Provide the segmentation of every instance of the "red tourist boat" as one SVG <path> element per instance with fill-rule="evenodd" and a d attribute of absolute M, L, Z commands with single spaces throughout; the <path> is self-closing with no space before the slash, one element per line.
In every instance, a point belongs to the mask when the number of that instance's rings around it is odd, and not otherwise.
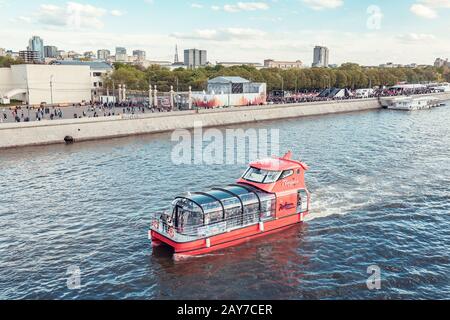
<path fill-rule="evenodd" d="M 309 169 L 306 164 L 292 159 L 292 153 L 290 152 L 281 158 L 276 158 L 253 162 L 237 183 L 223 188 L 215 188 L 208 192 L 198 192 L 178 197 L 172 202 L 172 212 L 152 215 L 151 229 L 148 234 L 153 246 L 167 245 L 173 249 L 175 254 L 179 256 L 185 256 L 199 255 L 232 246 L 254 238 L 259 237 L 282 230 L 297 223 L 301 223 L 309 212 L 310 196 L 305 183 L 305 172 Z"/>

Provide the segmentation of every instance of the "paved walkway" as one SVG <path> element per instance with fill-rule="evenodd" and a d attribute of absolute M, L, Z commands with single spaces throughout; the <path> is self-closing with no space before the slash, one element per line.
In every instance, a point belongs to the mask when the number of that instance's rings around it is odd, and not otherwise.
<path fill-rule="evenodd" d="M 31 122 L 33 121 L 45 120 L 71 119 L 78 118 L 109 117 L 124 114 L 141 114 L 152 113 L 152 109 L 145 107 L 114 107 L 108 108 L 87 106 L 79 107 L 74 106 L 57 108 L 49 107 L 47 112 L 43 111 L 43 116 L 37 109 L 22 107 L 14 112 L 13 108 L 2 108 L 0 105 L 0 123 L 12 123 L 17 122 L 16 115 L 21 122 L 26 122 L 27 118 Z M 158 112 L 158 110 L 153 110 L 153 112 Z"/>

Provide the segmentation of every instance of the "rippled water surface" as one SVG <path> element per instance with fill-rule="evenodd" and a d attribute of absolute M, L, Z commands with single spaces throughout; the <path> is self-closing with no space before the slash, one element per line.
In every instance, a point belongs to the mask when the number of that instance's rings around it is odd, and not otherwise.
<path fill-rule="evenodd" d="M 371 299 L 450 298 L 450 106 L 433 110 L 410 113 L 378 111 L 270 122 L 244 126 L 259 128 L 280 128 L 282 151 L 290 149 L 312 167 L 306 177 L 313 196 L 313 215 L 304 225 L 210 255 L 176 262 L 166 250 L 153 251 L 147 237 L 149 213 L 164 209 L 177 194 L 189 190 L 201 190 L 234 182 L 246 165 L 216 166 L 174 166 L 171 161 L 172 143 L 168 134 L 75 144 L 0 151 L 0 298 L 53 299 L 104 299 L 108 298 L 151 299 Z M 381 267 L 382 289 L 372 292 L 366 288 L 367 268 L 373 264 Z M 70 265 L 81 268 L 81 290 L 69 290 L 66 283 Z"/>

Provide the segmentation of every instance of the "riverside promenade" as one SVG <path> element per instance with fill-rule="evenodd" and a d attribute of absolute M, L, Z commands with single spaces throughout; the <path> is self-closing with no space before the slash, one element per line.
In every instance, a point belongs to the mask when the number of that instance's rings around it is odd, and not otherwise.
<path fill-rule="evenodd" d="M 20 123 L 4 123 L 0 125 L 0 149 L 8 148 L 65 143 L 67 139 L 74 142 L 113 138 L 145 134 L 168 132 L 178 129 L 192 129 L 195 125 L 200 124 L 204 127 L 216 127 L 272 120 L 342 113 L 381 109 L 378 99 L 359 99 L 355 100 L 331 101 L 281 105 L 273 105 L 206 110 L 195 110 L 165 113 L 159 113 L 140 115 L 124 115 L 105 118 L 95 118 L 73 119 Z M 450 100 L 450 93 L 432 94 L 443 100 Z"/>

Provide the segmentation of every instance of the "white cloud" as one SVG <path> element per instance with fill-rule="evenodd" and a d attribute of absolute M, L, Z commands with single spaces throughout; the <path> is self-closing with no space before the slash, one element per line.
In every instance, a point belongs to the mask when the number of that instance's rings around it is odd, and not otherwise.
<path fill-rule="evenodd" d="M 450 0 L 420 0 L 418 1 L 429 7 L 434 8 L 450 8 Z"/>
<path fill-rule="evenodd" d="M 449 36 L 443 33 L 435 36 L 424 33 L 397 35 L 390 30 L 383 32 L 343 32 L 339 30 L 291 30 L 287 32 L 264 32 L 256 29 L 236 28 L 205 30 L 191 33 L 188 29 L 181 34 L 153 34 L 149 32 L 110 32 L 106 30 L 98 31 L 92 29 L 78 30 L 63 28 L 45 28 L 38 26 L 32 32 L 42 37 L 46 43 L 54 45 L 67 51 L 72 50 L 82 52 L 105 48 L 111 49 L 119 45 L 131 49 L 139 48 L 151 53 L 150 60 L 172 60 L 174 43 L 178 43 L 180 48 L 195 48 L 207 49 L 211 61 L 238 61 L 261 62 L 265 59 L 270 58 L 281 60 L 303 60 L 307 66 L 312 63 L 313 49 L 316 44 L 324 44 L 330 48 L 330 63 L 356 62 L 365 65 L 377 65 L 389 61 L 405 64 L 409 63 L 432 64 L 437 56 L 445 56 L 450 50 Z M 26 44 L 30 36 L 28 27 L 22 29 L 18 28 L 0 28 L 0 38 L 10 49 L 21 50 Z M 358 39 L 356 46 L 354 40 Z"/>
<path fill-rule="evenodd" d="M 438 16 L 437 12 L 433 9 L 425 5 L 419 4 L 413 4 L 410 9 L 411 12 L 420 17 L 428 19 L 434 19 L 438 17 Z"/>
<path fill-rule="evenodd" d="M 104 25 L 102 18 L 106 15 L 107 11 L 105 9 L 96 7 L 91 5 L 83 4 L 75 2 L 69 2 L 64 6 L 60 6 L 48 4 L 42 4 L 37 12 L 34 16 L 37 22 L 44 25 L 53 26 L 66 26 L 75 29 L 88 29 L 92 28 L 97 29 L 101 29 Z"/>
<path fill-rule="evenodd" d="M 111 10 L 110 14 L 113 16 L 119 17 L 124 15 L 124 12 L 123 12 L 119 10 Z"/>
<path fill-rule="evenodd" d="M 226 12 L 232 13 L 244 11 L 269 10 L 268 9 L 270 8 L 268 4 L 264 2 L 237 2 L 239 3 L 231 4 L 226 4 L 222 7 L 216 6 L 218 5 L 213 5 L 211 8 L 216 11 L 220 10 L 224 10 Z"/>
<path fill-rule="evenodd" d="M 433 34 L 427 34 L 419 33 L 421 34 L 413 33 L 410 33 L 406 34 L 398 35 L 397 38 L 401 41 L 408 43 L 420 43 L 422 44 L 426 42 L 428 43 L 437 39 L 436 38 Z"/>
<path fill-rule="evenodd" d="M 214 29 L 209 29 L 197 30 L 190 34 L 178 33 L 171 34 L 174 37 L 180 39 L 202 40 L 207 41 L 227 41 L 235 39 L 252 39 L 259 38 L 263 37 L 266 33 L 262 31 L 257 29 L 245 28 L 226 28 L 218 30 Z"/>
<path fill-rule="evenodd" d="M 450 0 L 418 0 L 418 2 L 414 4 L 410 7 L 410 11 L 416 15 L 423 18 L 430 19 L 434 19 L 438 17 L 438 9 L 449 9 L 450 7 Z"/>
<path fill-rule="evenodd" d="M 270 11 L 248 11 L 242 25 L 231 24 L 231 13 L 224 18 L 222 26 L 212 27 L 206 20 L 199 30 L 179 29 L 179 33 L 169 35 L 170 31 L 152 34 L 152 30 L 125 28 L 105 28 L 101 30 L 89 27 L 92 23 L 86 22 L 85 17 L 90 17 L 95 21 L 94 26 L 101 26 L 111 14 L 114 7 L 105 9 L 93 7 L 95 10 L 81 10 L 81 28 L 72 28 L 68 21 L 68 6 L 62 2 L 56 5 L 43 5 L 36 10 L 36 14 L 21 13 L 26 17 L 22 21 L 32 19 L 33 27 L 22 22 L 16 17 L 16 22 L 8 27 L 0 27 L 0 40 L 10 48 L 16 50 L 23 49 L 30 35 L 30 30 L 42 37 L 45 41 L 66 50 L 75 50 L 81 52 L 105 48 L 113 49 L 116 45 L 125 46 L 130 50 L 138 48 L 151 52 L 150 60 L 172 60 L 174 43 L 178 43 L 179 48 L 197 47 L 207 50 L 211 61 L 227 60 L 260 62 L 268 58 L 284 60 L 302 60 L 309 66 L 313 56 L 312 51 L 315 45 L 324 44 L 330 48 L 330 62 L 337 63 L 351 61 L 367 65 L 375 65 L 389 61 L 405 64 L 415 62 L 419 64 L 427 63 L 432 64 L 436 57 L 446 55 L 450 50 L 450 36 L 444 32 L 436 32 L 434 37 L 432 28 L 421 29 L 421 24 L 413 24 L 408 31 L 414 32 L 397 35 L 390 30 L 382 29 L 376 32 L 369 31 L 363 27 L 353 28 L 351 33 L 340 30 L 325 30 L 311 26 L 311 30 L 287 28 L 285 33 L 277 28 L 276 32 L 270 29 L 273 24 L 254 23 L 253 19 L 273 19 L 278 16 Z M 443 6 L 449 2 L 426 0 L 415 0 L 416 4 L 422 5 L 437 11 L 434 6 Z M 214 6 L 208 1 L 191 0 L 185 9 L 193 3 L 201 3 L 212 15 Z M 237 0 L 228 0 L 228 3 L 237 5 Z M 275 7 L 274 2 L 266 1 L 271 7 Z M 216 6 L 223 14 L 223 2 L 220 7 Z M 296 0 L 298 5 L 304 1 Z M 116 22 L 123 19 L 112 19 Z"/>
<path fill-rule="evenodd" d="M 26 16 L 20 16 L 16 18 L 13 18 L 9 21 L 14 22 L 31 23 L 32 19 L 30 17 Z"/>
<path fill-rule="evenodd" d="M 197 3 L 192 3 L 191 6 L 192 8 L 201 9 L 205 6 L 202 5 Z"/>
<path fill-rule="evenodd" d="M 337 8 L 343 5 L 345 1 L 341 0 L 303 0 L 303 1 L 306 5 L 314 10 L 332 9 Z"/>

